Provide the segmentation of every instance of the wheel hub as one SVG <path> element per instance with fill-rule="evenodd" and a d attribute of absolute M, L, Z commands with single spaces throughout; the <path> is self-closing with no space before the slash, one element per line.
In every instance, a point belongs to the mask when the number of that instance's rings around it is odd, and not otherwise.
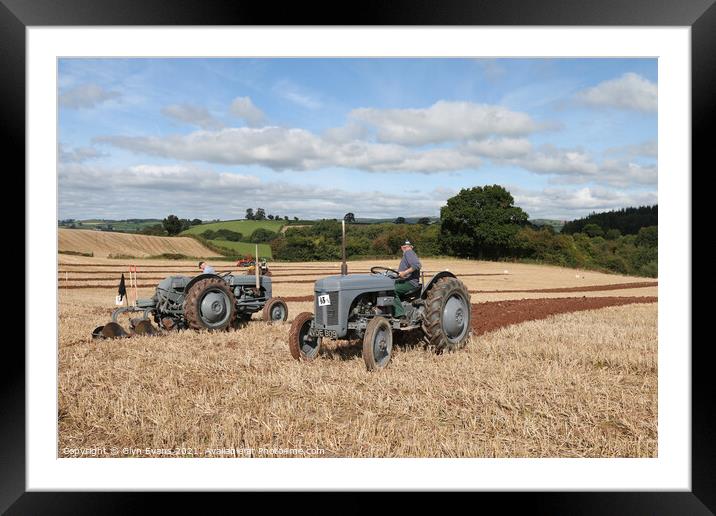
<path fill-rule="evenodd" d="M 452 296 L 446 303 L 442 314 L 443 328 L 446 334 L 449 339 L 458 339 L 466 332 L 466 323 L 465 304 L 461 297 L 457 296 Z"/>
<path fill-rule="evenodd" d="M 214 292 L 210 292 L 203 298 L 201 305 L 201 315 L 203 320 L 209 324 L 216 324 L 221 322 L 227 317 L 228 310 L 226 297 L 222 293 Z"/>

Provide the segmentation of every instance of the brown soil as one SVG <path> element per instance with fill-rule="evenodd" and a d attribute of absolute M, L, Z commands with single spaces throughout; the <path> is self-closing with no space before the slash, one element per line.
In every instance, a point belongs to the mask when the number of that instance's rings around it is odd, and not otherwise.
<path fill-rule="evenodd" d="M 546 318 L 558 314 L 597 309 L 612 306 L 618 306 L 637 303 L 650 303 L 657 302 L 657 297 L 653 296 L 643 297 L 582 297 L 560 298 L 532 299 L 497 301 L 473 304 L 471 309 L 473 334 L 480 335 L 513 324 Z M 313 301 L 313 296 L 289 296 L 282 298 L 288 302 L 302 302 Z"/>
<path fill-rule="evenodd" d="M 658 286 L 658 282 L 633 282 L 631 283 L 597 285 L 568 287 L 522 290 L 523 289 L 508 290 L 470 290 L 469 293 L 555 293 L 578 292 L 603 291 L 611 290 L 628 289 L 648 287 L 654 287 Z"/>
<path fill-rule="evenodd" d="M 584 297 L 508 300 L 472 304 L 471 312 L 472 318 L 471 324 L 474 335 L 480 335 L 510 325 L 534 320 L 543 319 L 558 314 L 597 309 L 608 307 L 639 303 L 655 303 L 658 298 L 654 296 L 643 297 Z"/>

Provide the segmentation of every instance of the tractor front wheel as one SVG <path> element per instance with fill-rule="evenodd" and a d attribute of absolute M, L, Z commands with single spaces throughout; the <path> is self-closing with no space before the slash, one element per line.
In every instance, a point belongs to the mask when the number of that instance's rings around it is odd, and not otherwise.
<path fill-rule="evenodd" d="M 319 353 L 322 341 L 322 337 L 313 337 L 309 334 L 313 322 L 314 316 L 311 312 L 304 312 L 297 315 L 293 321 L 289 333 L 289 349 L 293 358 L 297 360 L 311 361 L 317 357 Z"/>
<path fill-rule="evenodd" d="M 286 321 L 288 314 L 288 308 L 285 302 L 280 298 L 270 298 L 264 306 L 262 314 L 263 320 L 269 322 L 282 322 Z"/>
<path fill-rule="evenodd" d="M 367 325 L 363 340 L 363 348 L 362 353 L 365 364 L 369 371 L 382 369 L 387 366 L 391 358 L 393 337 L 391 324 L 385 317 L 374 317 Z"/>

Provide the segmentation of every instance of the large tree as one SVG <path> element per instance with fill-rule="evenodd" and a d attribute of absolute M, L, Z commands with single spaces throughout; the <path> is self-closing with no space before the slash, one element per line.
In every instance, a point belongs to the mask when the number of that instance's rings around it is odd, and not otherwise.
<path fill-rule="evenodd" d="M 350 212 L 349 212 L 344 215 L 344 221 L 350 223 L 354 223 L 355 221 L 355 217 L 354 213 Z"/>
<path fill-rule="evenodd" d="M 179 234 L 183 229 L 183 221 L 179 219 L 176 215 L 170 214 L 167 218 L 163 219 L 162 224 L 168 235 L 173 236 Z"/>
<path fill-rule="evenodd" d="M 447 201 L 447 205 L 441 208 L 441 224 L 439 240 L 444 251 L 451 255 L 464 257 L 491 258 L 507 255 L 516 244 L 515 236 L 520 227 L 527 223 L 528 215 L 521 208 L 514 206 L 514 198 L 505 188 L 499 185 L 461 189 L 458 194 Z"/>

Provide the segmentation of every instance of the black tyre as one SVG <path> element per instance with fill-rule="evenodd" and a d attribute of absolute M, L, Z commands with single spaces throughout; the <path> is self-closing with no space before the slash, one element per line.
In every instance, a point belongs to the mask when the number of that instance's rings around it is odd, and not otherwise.
<path fill-rule="evenodd" d="M 262 320 L 269 322 L 285 322 L 288 316 L 288 308 L 285 302 L 280 298 L 270 298 L 264 306 L 262 314 Z"/>
<path fill-rule="evenodd" d="M 312 337 L 308 334 L 313 321 L 314 315 L 310 312 L 304 312 L 297 315 L 293 321 L 289 333 L 289 349 L 293 358 L 297 360 L 311 361 L 318 356 L 323 338 L 317 337 Z"/>
<path fill-rule="evenodd" d="M 367 325 L 363 340 L 363 349 L 362 353 L 365 364 L 369 371 L 382 369 L 387 366 L 392 355 L 392 345 L 393 339 L 392 328 L 389 321 L 383 317 L 374 317 Z"/>
<path fill-rule="evenodd" d="M 226 282 L 218 277 L 211 277 L 199 281 L 190 288 L 184 303 L 184 316 L 189 327 L 197 330 L 206 329 L 214 331 L 222 331 L 229 327 L 236 316 L 235 296 Z"/>
<path fill-rule="evenodd" d="M 436 281 L 428 293 L 426 300 L 426 308 L 422 327 L 428 344 L 433 346 L 437 353 L 459 349 L 465 345 L 470 335 L 471 314 L 470 295 L 465 285 L 455 277 L 443 277 Z"/>

